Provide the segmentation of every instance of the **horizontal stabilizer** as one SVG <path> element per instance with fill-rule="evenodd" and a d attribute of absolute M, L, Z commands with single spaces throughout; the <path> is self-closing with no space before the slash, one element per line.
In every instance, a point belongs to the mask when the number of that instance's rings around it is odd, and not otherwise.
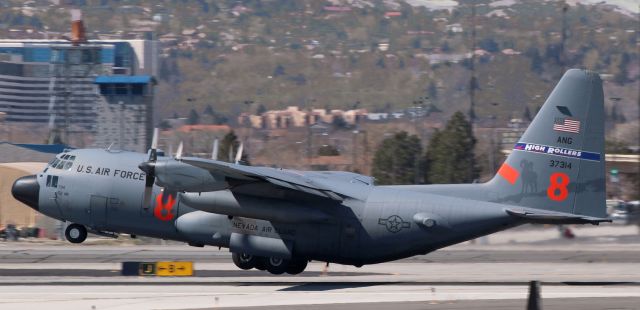
<path fill-rule="evenodd" d="M 606 218 L 602 218 L 592 217 L 575 214 L 552 212 L 545 212 L 544 210 L 534 209 L 521 209 L 523 210 L 506 209 L 505 212 L 511 216 L 523 219 L 530 223 L 547 224 L 585 224 L 589 223 L 595 225 L 597 225 L 602 222 L 610 222 L 613 220 Z"/>

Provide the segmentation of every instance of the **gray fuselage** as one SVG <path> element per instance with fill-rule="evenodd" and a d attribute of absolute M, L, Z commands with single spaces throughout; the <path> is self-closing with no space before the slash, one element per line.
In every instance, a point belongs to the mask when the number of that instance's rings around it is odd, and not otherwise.
<path fill-rule="evenodd" d="M 301 197 L 287 197 L 283 199 L 254 197 L 237 191 L 223 190 L 205 193 L 177 193 L 169 212 L 157 213 L 158 202 L 156 198 L 163 191 L 158 186 L 153 187 L 154 204 L 145 208 L 143 200 L 145 174 L 137 166 L 146 159 L 146 154 L 95 149 L 84 149 L 61 154 L 57 158 L 75 156 L 70 167 L 64 166 L 60 169 L 49 167 L 38 175 L 40 190 L 39 211 L 51 217 L 85 225 L 92 230 L 131 234 L 187 242 L 191 244 L 230 247 L 231 235 L 256 236 L 261 240 L 282 239 L 288 246 L 292 256 L 315 260 L 355 265 L 378 263 L 430 252 L 440 248 L 514 226 L 520 223 L 505 212 L 502 205 L 458 197 L 483 198 L 489 202 L 491 194 L 484 191 L 481 184 L 460 186 L 450 185 L 443 191 L 441 186 L 426 187 L 396 186 L 375 186 L 361 182 L 348 182 L 358 198 L 348 198 L 342 201 Z M 214 208 L 217 200 L 242 213 L 243 208 L 272 208 L 271 214 L 277 214 L 280 205 L 296 219 L 309 217 L 308 221 L 274 221 L 201 211 L 208 205 Z M 198 197 L 207 198 L 196 209 L 189 206 L 187 200 L 198 205 Z M 313 210 L 321 210 L 326 216 L 310 216 Z M 57 185 L 52 187 L 51 177 L 57 177 Z"/>

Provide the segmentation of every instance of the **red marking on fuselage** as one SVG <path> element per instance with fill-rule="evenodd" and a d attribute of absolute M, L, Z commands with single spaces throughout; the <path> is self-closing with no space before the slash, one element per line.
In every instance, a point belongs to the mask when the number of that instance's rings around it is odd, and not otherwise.
<path fill-rule="evenodd" d="M 154 209 L 154 216 L 158 219 L 162 221 L 168 221 L 172 220 L 175 216 L 172 212 L 172 209 L 175 202 L 173 195 L 169 194 L 165 202 L 163 202 L 163 197 L 164 193 L 162 193 L 156 196 L 156 205 Z"/>
<path fill-rule="evenodd" d="M 497 173 L 511 184 L 515 184 L 520 174 L 518 170 L 512 167 L 506 163 L 504 163 L 500 168 Z"/>

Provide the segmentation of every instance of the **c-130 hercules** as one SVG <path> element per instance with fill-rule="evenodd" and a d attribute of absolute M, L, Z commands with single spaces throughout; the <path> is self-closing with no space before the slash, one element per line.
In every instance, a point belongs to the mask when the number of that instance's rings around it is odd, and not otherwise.
<path fill-rule="evenodd" d="M 376 186 L 371 177 L 348 172 L 326 171 L 303 171 L 247 166 L 213 160 L 178 156 L 174 158 L 157 156 L 155 142 L 148 154 L 99 149 L 78 149 L 62 153 L 39 174 L 20 178 L 13 185 L 12 192 L 14 197 L 47 216 L 72 223 L 66 228 L 66 237 L 72 243 L 84 242 L 88 231 L 101 234 L 125 233 L 186 242 L 195 246 L 205 245 L 230 248 L 234 263 L 241 269 L 265 269 L 274 274 L 302 272 L 311 260 L 359 266 L 390 261 L 431 252 L 444 247 L 527 223 L 577 224 L 605 222 L 604 115 L 602 82 L 596 73 L 573 69 L 565 74 L 493 179 L 483 184 Z"/>

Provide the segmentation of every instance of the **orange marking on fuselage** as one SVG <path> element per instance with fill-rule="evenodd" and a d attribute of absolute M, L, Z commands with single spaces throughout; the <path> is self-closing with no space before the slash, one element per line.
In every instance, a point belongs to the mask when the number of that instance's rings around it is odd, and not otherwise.
<path fill-rule="evenodd" d="M 515 184 L 520 175 L 519 171 L 512 167 L 506 163 L 504 163 L 500 168 L 497 173 L 511 184 Z"/>
<path fill-rule="evenodd" d="M 164 193 L 162 193 L 156 196 L 156 205 L 154 209 L 154 216 L 158 219 L 162 221 L 169 221 L 174 218 L 174 214 L 172 213 L 172 209 L 175 202 L 173 195 L 169 194 L 166 202 L 163 202 L 163 197 Z M 167 213 L 163 214 L 163 212 L 164 211 Z"/>

